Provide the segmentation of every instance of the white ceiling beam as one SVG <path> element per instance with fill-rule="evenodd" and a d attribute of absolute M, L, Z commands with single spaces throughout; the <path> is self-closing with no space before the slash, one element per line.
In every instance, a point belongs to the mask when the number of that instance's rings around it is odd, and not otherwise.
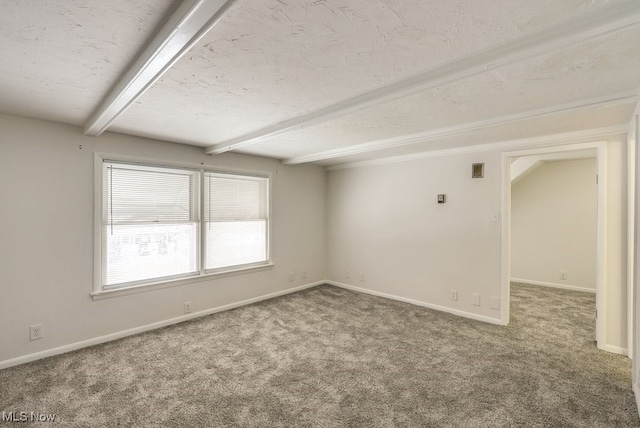
<path fill-rule="evenodd" d="M 106 130 L 120 114 L 121 114 L 137 99 L 216 24 L 224 15 L 236 0 L 184 0 L 164 25 L 102 101 L 85 125 L 85 134 L 97 136 Z"/>
<path fill-rule="evenodd" d="M 218 154 L 260 143 L 281 135 L 314 125 L 370 107 L 404 97 L 492 70 L 519 61 L 581 42 L 610 34 L 640 23 L 640 2 L 635 0 L 604 6 L 593 13 L 540 32 L 450 63 L 411 77 L 320 109 L 209 147 L 204 151 L 208 154 Z"/>
<path fill-rule="evenodd" d="M 622 104 L 632 103 L 640 99 L 636 91 L 616 94 L 608 96 L 595 98 L 508 115 L 444 128 L 435 129 L 424 132 L 379 140 L 310 154 L 283 160 L 282 164 L 289 165 L 312 162 L 368 152 L 430 141 L 444 138 L 457 136 L 472 132 L 483 130 L 491 128 L 562 113 L 567 113 L 582 110 L 609 107 Z"/>
<path fill-rule="evenodd" d="M 429 158 L 434 158 L 491 151 L 503 151 L 550 147 L 556 146 L 563 143 L 580 145 L 585 147 L 575 147 L 574 150 L 590 149 L 595 141 L 626 133 L 628 128 L 624 125 L 616 125 L 608 127 L 595 128 L 565 133 L 548 135 L 514 140 L 460 147 L 387 157 L 370 160 L 351 162 L 326 167 L 328 171 L 396 163 Z"/>

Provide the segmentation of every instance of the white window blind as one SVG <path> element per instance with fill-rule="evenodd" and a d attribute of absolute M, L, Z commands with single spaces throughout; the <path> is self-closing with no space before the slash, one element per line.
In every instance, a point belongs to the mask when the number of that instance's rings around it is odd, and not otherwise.
<path fill-rule="evenodd" d="M 195 196 L 196 171 L 104 162 L 103 198 L 103 286 L 133 285 L 151 280 L 157 281 L 186 275 L 199 270 L 198 253 L 197 200 Z"/>
<path fill-rule="evenodd" d="M 266 178 L 262 177 L 235 175 L 205 172 L 204 181 L 205 256 L 205 269 L 210 270 L 234 266 L 264 262 L 268 260 L 267 247 L 268 215 L 268 182 Z"/>
<path fill-rule="evenodd" d="M 104 216 L 108 223 L 186 222 L 194 220 L 193 194 L 194 190 L 194 173 L 186 170 L 175 170 L 153 167 L 105 163 L 106 173 L 105 187 L 107 200 L 104 205 L 105 211 Z"/>

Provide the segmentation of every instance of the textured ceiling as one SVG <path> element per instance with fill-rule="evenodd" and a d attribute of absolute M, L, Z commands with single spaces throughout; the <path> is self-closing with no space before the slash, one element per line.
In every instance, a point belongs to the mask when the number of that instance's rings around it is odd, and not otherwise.
<path fill-rule="evenodd" d="M 0 112 L 61 122 L 82 125 L 102 98 L 160 24 L 174 7 L 171 1 L 163 0 L 132 1 L 128 0 L 91 1 L 82 0 L 39 1 L 1 0 L 0 5 L 0 50 L 2 57 L 0 64 Z"/>
<path fill-rule="evenodd" d="M 474 1 L 366 0 L 238 0 L 221 20 L 114 122 L 108 130 L 206 147 L 212 146 L 332 105 L 362 94 L 512 42 L 520 38 L 534 36 L 629 1 L 583 0 L 478 0 Z M 618 94 L 637 93 L 640 82 L 640 24 L 604 36 L 593 38 L 390 101 L 383 102 L 236 150 L 245 153 L 285 159 L 347 149 L 356 145 L 477 123 Z M 115 0 L 107 2 L 83 0 L 35 1 L 6 0 L 0 3 L 0 45 L 4 58 L 0 65 L 0 112 L 83 125 L 123 73 L 181 2 L 164 0 Z M 622 105 L 566 111 L 469 131 L 455 136 L 352 155 L 348 154 L 318 161 L 327 165 L 424 151 L 578 131 L 586 128 L 626 124 L 634 108 L 633 100 Z"/>
<path fill-rule="evenodd" d="M 262 149 L 277 156 L 301 156 L 308 152 L 342 148 L 350 145 L 481 121 L 498 117 L 599 97 L 637 87 L 640 78 L 640 27 L 598 40 L 589 42 L 539 58 L 535 58 L 453 83 L 354 113 L 313 127 L 272 139 L 261 145 Z M 589 115 L 587 123 L 592 127 L 593 121 Z M 256 153 L 257 147 L 251 145 L 250 149 Z M 628 121 L 631 113 L 622 119 Z"/>
<path fill-rule="evenodd" d="M 570 112 L 522 121 L 475 131 L 471 131 L 463 134 L 373 151 L 347 155 L 316 162 L 327 166 L 354 162 L 370 161 L 380 158 L 402 156 L 431 151 L 443 151 L 451 149 L 467 148 L 496 143 L 530 139 L 538 139 L 547 135 L 553 135 L 558 136 L 558 140 L 564 142 L 564 136 L 574 134 L 587 128 L 607 128 L 619 124 L 621 118 L 630 118 L 636 104 L 627 104 L 576 112 Z M 600 141 L 607 138 L 599 137 L 589 138 L 584 141 Z M 570 138 L 571 142 L 579 142 L 581 138 Z M 612 132 L 610 136 L 617 135 L 621 132 Z"/>

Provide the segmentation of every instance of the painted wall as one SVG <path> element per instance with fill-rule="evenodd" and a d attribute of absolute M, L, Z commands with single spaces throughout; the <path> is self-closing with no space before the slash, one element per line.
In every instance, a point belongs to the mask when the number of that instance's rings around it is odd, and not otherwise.
<path fill-rule="evenodd" d="M 489 308 L 489 297 L 500 297 L 501 259 L 501 223 L 491 221 L 492 212 L 499 212 L 501 204 L 501 157 L 499 152 L 413 160 L 405 162 L 330 171 L 328 175 L 328 255 L 330 279 L 337 282 L 426 304 L 477 318 L 499 322 L 501 311 Z M 485 179 L 471 179 L 471 164 L 485 162 Z M 471 298 L 474 293 L 481 295 L 481 306 L 473 306 Z M 437 204 L 437 194 L 446 193 L 446 204 Z M 458 290 L 458 301 L 450 300 L 450 290 Z"/>
<path fill-rule="evenodd" d="M 634 328 L 633 337 L 633 387 L 639 412 L 640 414 L 640 328 L 638 324 L 640 320 L 640 243 L 638 231 L 640 231 L 640 128 L 640 102 L 638 104 L 630 125 L 630 143 L 635 145 L 633 152 L 635 155 L 635 193 L 634 216 L 633 220 L 635 225 L 633 238 L 635 242 L 633 260 L 634 258 L 634 270 L 633 291 L 632 295 L 633 301 L 632 307 Z"/>
<path fill-rule="evenodd" d="M 325 245 L 325 171 L 319 166 L 282 166 L 277 160 L 233 154 L 211 157 L 194 147 L 108 133 L 98 138 L 85 136 L 75 127 L 4 115 L 0 115 L 0 194 L 2 198 L 0 213 L 0 293 L 2 304 L 0 312 L 0 365 L 13 359 L 183 316 L 183 303 L 190 300 L 193 313 L 289 289 L 326 278 Z M 185 285 L 96 301 L 92 301 L 93 262 L 94 152 L 145 158 L 152 160 L 273 173 L 272 222 L 273 268 L 256 272 L 201 280 Z M 43 322 L 45 338 L 29 342 L 29 325 Z M 289 272 L 296 272 L 294 282 L 288 279 Z M 302 279 L 301 270 L 307 270 L 306 278 Z"/>
<path fill-rule="evenodd" d="M 607 315 L 605 326 L 608 350 L 627 354 L 627 241 L 628 237 L 627 232 L 627 162 L 626 158 L 627 148 L 627 135 L 609 140 L 607 152 L 607 200 L 606 227 L 607 233 L 605 246 L 607 260 L 606 273 L 606 293 L 605 300 Z"/>
<path fill-rule="evenodd" d="M 500 323 L 505 302 L 500 302 L 500 310 L 489 309 L 489 298 L 501 296 L 501 254 L 502 224 L 491 221 L 492 213 L 500 210 L 502 198 L 501 153 L 497 151 L 416 159 L 403 162 L 328 171 L 327 194 L 328 260 L 330 280 L 350 287 L 414 302 L 473 318 Z M 607 256 L 604 336 L 603 349 L 624 354 L 627 346 L 626 271 L 626 136 L 609 140 L 607 160 L 607 206 L 605 251 Z M 471 179 L 471 163 L 485 162 L 485 179 Z M 440 193 L 447 193 L 447 204 L 436 204 L 436 196 Z M 481 295 L 481 306 L 472 305 L 472 293 Z M 458 301 L 450 300 L 450 290 L 458 290 Z"/>
<path fill-rule="evenodd" d="M 490 219 L 501 207 L 501 154 L 497 151 L 418 160 L 328 172 L 317 166 L 282 166 L 279 161 L 235 154 L 207 157 L 199 148 L 109 133 L 98 138 L 83 136 L 78 128 L 0 114 L 0 257 L 0 367 L 29 355 L 182 317 L 184 301 L 191 301 L 194 313 L 328 279 L 351 286 L 425 303 L 430 306 L 498 323 L 502 312 L 489 308 L 488 298 L 500 295 L 501 253 L 501 224 Z M 95 152 L 115 154 L 190 164 L 273 173 L 273 234 L 275 267 L 263 271 L 196 281 L 187 285 L 97 301 L 91 299 L 93 275 L 93 165 Z M 609 142 L 607 185 L 609 189 L 606 246 L 608 254 L 606 335 L 611 347 L 626 348 L 626 240 L 625 139 Z M 28 339 L 28 326 L 43 322 L 45 338 L 31 343 Z M 471 163 L 485 162 L 485 179 L 471 179 Z M 447 204 L 436 204 L 437 193 L 447 193 Z M 472 306 L 471 293 L 481 295 L 481 306 Z M 448 299 L 451 289 L 459 291 L 458 302 Z M 287 280 L 290 271 L 297 272 L 293 283 Z M 307 269 L 307 279 L 300 278 L 302 269 Z"/>
<path fill-rule="evenodd" d="M 595 292 L 596 282 L 597 216 L 597 185 L 595 180 L 597 169 L 595 158 L 576 160 L 544 162 L 534 170 L 512 185 L 511 202 L 511 277 L 515 280 L 555 286 L 572 288 Z M 568 273 L 565 279 L 560 277 L 560 271 Z"/>

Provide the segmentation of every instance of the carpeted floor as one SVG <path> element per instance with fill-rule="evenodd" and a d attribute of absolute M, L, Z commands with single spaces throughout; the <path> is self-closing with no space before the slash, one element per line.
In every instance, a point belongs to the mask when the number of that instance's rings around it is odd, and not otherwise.
<path fill-rule="evenodd" d="M 56 413 L 58 422 L 49 425 L 70 427 L 123 426 L 202 427 L 206 426 L 299 427 L 636 427 L 640 425 L 631 386 L 631 360 L 594 348 L 594 295 L 516 284 L 512 288 L 512 323 L 505 328 L 326 285 L 159 330 L 0 371 L 0 411 Z"/>

